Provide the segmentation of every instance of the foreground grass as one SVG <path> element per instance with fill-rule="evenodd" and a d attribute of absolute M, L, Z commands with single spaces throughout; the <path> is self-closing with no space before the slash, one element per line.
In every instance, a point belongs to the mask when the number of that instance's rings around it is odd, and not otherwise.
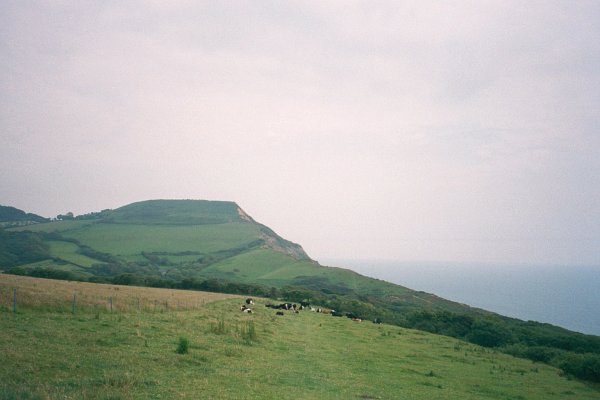
<path fill-rule="evenodd" d="M 308 312 L 275 316 L 273 311 L 258 303 L 252 315 L 239 313 L 239 298 L 205 304 L 196 310 L 116 313 L 81 312 L 77 314 L 28 308 L 13 314 L 4 309 L 0 313 L 0 399 L 26 398 L 45 399 L 317 399 L 599 399 L 600 391 L 582 383 L 559 376 L 559 371 L 550 367 L 515 358 L 449 338 L 385 325 L 377 325 Z M 187 354 L 178 353 L 182 337 L 188 342 Z"/>
<path fill-rule="evenodd" d="M 393 399 L 450 398 L 473 399 L 547 399 L 558 398 L 591 399 L 600 398 L 598 389 L 561 377 L 558 370 L 448 338 L 392 326 L 362 323 L 309 312 L 278 317 L 259 300 L 252 315 L 239 313 L 240 298 L 221 294 L 83 283 L 0 275 L 0 399 L 145 399 L 149 398 L 322 399 L 332 398 Z M 11 312 L 11 288 L 17 288 L 19 306 L 16 313 Z M 77 310 L 73 315 L 72 294 L 77 294 Z M 113 298 L 113 313 L 107 305 L 107 298 Z"/>

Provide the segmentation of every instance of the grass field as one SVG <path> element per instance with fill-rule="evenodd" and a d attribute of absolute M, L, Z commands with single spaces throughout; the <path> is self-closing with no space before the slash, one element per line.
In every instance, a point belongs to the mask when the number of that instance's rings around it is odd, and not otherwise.
<path fill-rule="evenodd" d="M 274 315 L 276 311 L 263 307 L 266 300 L 258 299 L 253 315 L 239 313 L 240 299 L 218 294 L 74 283 L 0 275 L 0 355 L 0 399 L 392 399 L 599 399 L 599 388 L 560 376 L 558 369 L 515 358 L 453 339 L 387 325 L 379 325 L 305 311 L 298 314 Z M 185 298 L 206 299 L 203 303 L 185 310 L 128 307 L 111 312 L 94 307 L 94 297 L 116 295 L 127 304 L 135 304 L 135 298 L 151 305 L 153 299 L 167 299 L 171 302 L 185 303 Z M 89 299 L 77 314 L 72 314 L 68 305 L 75 290 L 82 300 Z M 25 304 L 14 313 L 10 312 L 10 294 L 14 286 Z M 54 301 L 53 306 L 37 303 L 41 292 Z M 186 352 L 181 350 L 182 338 L 190 344 Z"/>
<path fill-rule="evenodd" d="M 151 252 L 164 251 L 172 252 L 195 251 L 208 253 L 245 245 L 255 240 L 258 234 L 258 229 L 256 225 L 241 222 L 224 224 L 177 226 L 113 224 L 99 223 L 82 225 L 72 224 L 72 229 L 58 224 L 59 232 L 65 237 L 77 239 L 81 244 L 89 246 L 96 250 L 126 257 L 138 255 L 143 251 Z M 37 230 L 54 230 L 55 223 L 36 226 Z"/>
<path fill-rule="evenodd" d="M 78 251 L 79 247 L 73 243 L 61 241 L 48 241 L 47 244 L 48 244 L 51 256 L 60 258 L 64 260 L 77 266 L 83 267 L 85 268 L 90 267 L 94 264 L 99 262 L 96 260 L 79 253 Z"/>

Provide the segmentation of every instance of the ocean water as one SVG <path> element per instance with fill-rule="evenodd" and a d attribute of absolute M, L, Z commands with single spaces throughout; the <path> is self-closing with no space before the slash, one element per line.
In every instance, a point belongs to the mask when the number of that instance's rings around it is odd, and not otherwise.
<path fill-rule="evenodd" d="M 483 265 L 469 264 L 414 263 L 382 261 L 328 260 L 321 264 L 347 268 L 367 276 L 381 279 L 413 289 L 432 293 L 444 298 L 519 319 L 550 323 L 575 331 L 589 334 L 600 335 L 600 267 Z"/>

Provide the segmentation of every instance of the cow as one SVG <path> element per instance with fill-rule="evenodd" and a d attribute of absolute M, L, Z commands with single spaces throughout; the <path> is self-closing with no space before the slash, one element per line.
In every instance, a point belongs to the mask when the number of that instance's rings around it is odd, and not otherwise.
<path fill-rule="evenodd" d="M 242 305 L 240 308 L 241 312 L 248 313 L 252 313 L 252 310 L 248 307 L 246 305 Z"/>
<path fill-rule="evenodd" d="M 254 302 L 252 298 L 247 298 L 245 301 L 247 305 L 251 305 L 255 303 Z"/>
<path fill-rule="evenodd" d="M 374 324 L 381 324 L 382 322 L 382 320 L 378 318 L 375 318 L 373 321 Z"/>

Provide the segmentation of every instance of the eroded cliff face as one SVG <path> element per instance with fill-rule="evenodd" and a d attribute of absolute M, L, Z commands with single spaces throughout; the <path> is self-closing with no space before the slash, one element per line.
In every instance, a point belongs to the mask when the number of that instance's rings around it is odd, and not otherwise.
<path fill-rule="evenodd" d="M 264 241 L 263 247 L 268 248 L 273 250 L 290 256 L 298 260 L 308 260 L 312 261 L 310 258 L 300 245 L 286 240 L 282 238 L 275 233 L 267 227 L 263 227 L 261 234 L 259 236 L 260 239 Z"/>
<path fill-rule="evenodd" d="M 255 222 L 252 217 L 251 217 L 242 209 L 238 206 L 237 209 L 238 214 L 241 219 L 248 222 Z"/>
<path fill-rule="evenodd" d="M 308 260 L 313 261 L 310 258 L 300 245 L 284 239 L 278 235 L 272 230 L 266 226 L 258 223 L 238 205 L 237 211 L 240 218 L 245 221 L 258 224 L 261 228 L 261 232 L 258 238 L 264 242 L 263 247 L 288 255 L 298 260 Z"/>

